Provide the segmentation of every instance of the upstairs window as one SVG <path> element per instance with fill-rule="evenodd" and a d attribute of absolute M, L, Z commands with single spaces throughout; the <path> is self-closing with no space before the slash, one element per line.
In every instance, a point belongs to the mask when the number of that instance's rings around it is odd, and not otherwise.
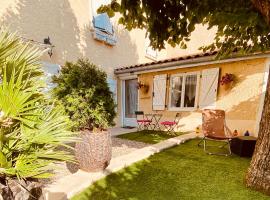
<path fill-rule="evenodd" d="M 193 109 L 197 107 L 197 97 L 198 87 L 199 73 L 195 72 L 191 73 L 186 73 L 182 74 L 172 75 L 170 79 L 170 110 L 188 110 Z"/>
<path fill-rule="evenodd" d="M 145 55 L 148 59 L 149 58 L 153 60 L 157 60 L 158 56 L 158 54 L 157 50 L 155 50 L 150 46 L 150 42 L 149 38 L 146 38 L 145 41 Z"/>
<path fill-rule="evenodd" d="M 99 14 L 97 13 L 97 9 L 102 5 L 106 5 L 112 2 L 109 0 L 93 0 L 92 3 L 93 22 L 94 32 L 93 30 L 93 35 L 94 39 L 101 41 L 109 45 L 116 45 L 117 40 L 116 39 L 113 26 L 107 13 L 103 13 Z"/>

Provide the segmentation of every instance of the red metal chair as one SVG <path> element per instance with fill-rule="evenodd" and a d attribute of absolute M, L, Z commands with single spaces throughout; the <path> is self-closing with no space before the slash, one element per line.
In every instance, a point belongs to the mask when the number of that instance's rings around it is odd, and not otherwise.
<path fill-rule="evenodd" d="M 176 115 L 174 121 L 163 121 L 159 124 L 163 125 L 168 132 L 169 133 L 175 132 L 174 131 L 175 128 L 179 123 L 181 115 L 180 113 L 176 113 Z"/>
<path fill-rule="evenodd" d="M 138 128 L 137 126 L 138 131 L 147 129 L 148 130 L 152 122 L 152 120 L 148 119 L 147 116 L 145 116 L 143 111 L 135 111 L 136 119 L 138 126 Z"/>

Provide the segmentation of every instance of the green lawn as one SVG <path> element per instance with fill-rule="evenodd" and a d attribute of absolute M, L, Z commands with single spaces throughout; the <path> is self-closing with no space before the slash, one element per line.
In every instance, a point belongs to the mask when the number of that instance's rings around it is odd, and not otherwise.
<path fill-rule="evenodd" d="M 229 157 L 221 156 L 206 155 L 201 148 L 197 147 L 198 140 L 192 140 L 180 145 L 149 157 L 149 159 L 141 161 L 117 172 L 109 175 L 103 179 L 97 182 L 81 193 L 71 199 L 74 200 L 86 200 L 90 199 L 97 200 L 185 200 L 257 200 L 269 199 L 269 197 L 255 191 L 245 188 L 243 181 L 245 173 L 249 165 L 250 159 L 233 156 Z"/>
<path fill-rule="evenodd" d="M 185 133 L 179 132 L 168 134 L 167 132 L 161 131 L 143 130 L 144 131 L 133 132 L 125 134 L 120 135 L 116 136 L 119 138 L 131 140 L 147 143 L 153 144 L 158 143 L 164 140 L 184 134 Z"/>

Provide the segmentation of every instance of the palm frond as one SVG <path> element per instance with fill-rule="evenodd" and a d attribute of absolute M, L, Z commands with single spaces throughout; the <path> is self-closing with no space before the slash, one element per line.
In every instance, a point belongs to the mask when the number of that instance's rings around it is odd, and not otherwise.
<path fill-rule="evenodd" d="M 59 149 L 60 146 L 72 148 L 67 144 L 78 140 L 73 133 L 69 131 L 69 124 L 68 117 L 64 116 L 62 110 L 45 102 L 49 102 L 44 95 L 40 91 L 44 84 L 40 81 L 43 73 L 40 67 L 40 63 L 39 58 L 42 52 L 36 48 L 24 43 L 13 34 L 11 34 L 6 31 L 0 31 L 0 128 L 1 137 L 0 138 L 1 149 L 0 162 L 0 175 L 13 176 L 20 178 L 49 178 L 53 173 L 55 162 L 64 161 L 68 161 L 75 162 L 73 157 L 69 152 Z"/>

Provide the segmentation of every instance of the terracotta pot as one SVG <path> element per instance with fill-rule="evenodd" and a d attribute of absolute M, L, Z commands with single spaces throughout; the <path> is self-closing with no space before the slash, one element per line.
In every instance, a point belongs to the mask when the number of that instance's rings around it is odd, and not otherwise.
<path fill-rule="evenodd" d="M 94 172 L 104 170 L 109 164 L 111 159 L 112 153 L 111 136 L 109 132 L 108 131 L 104 131 L 99 133 L 95 133 L 85 130 L 87 131 L 82 131 L 80 137 L 81 135 L 82 140 L 81 142 L 77 142 L 75 146 L 75 155 L 77 160 L 79 164 L 79 168 L 85 171 L 90 172 Z"/>
<path fill-rule="evenodd" d="M 149 90 L 149 86 L 147 85 L 143 87 L 143 93 L 146 94 L 147 94 Z"/>
<path fill-rule="evenodd" d="M 232 89 L 233 85 L 233 82 L 229 82 L 231 83 L 227 83 L 223 85 L 223 86 L 225 90 L 229 90 Z"/>

